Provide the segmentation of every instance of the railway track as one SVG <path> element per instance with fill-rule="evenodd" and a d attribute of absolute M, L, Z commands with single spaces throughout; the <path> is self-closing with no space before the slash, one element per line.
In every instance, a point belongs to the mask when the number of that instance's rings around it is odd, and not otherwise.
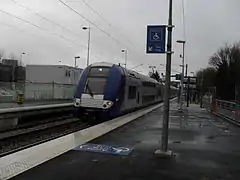
<path fill-rule="evenodd" d="M 49 141 L 74 132 L 79 131 L 97 124 L 89 123 L 85 123 L 76 118 L 74 118 L 68 109 L 62 112 L 56 111 L 52 114 L 43 113 L 43 116 L 37 115 L 37 113 L 35 110 L 36 115 L 32 114 L 25 119 L 20 119 L 19 124 L 10 129 L 6 129 L 0 130 L 0 157 L 2 157 L 27 148 Z"/>
<path fill-rule="evenodd" d="M 0 157 L 35 145 L 48 141 L 85 128 L 90 126 L 85 124 L 72 116 L 72 112 L 73 108 L 72 103 L 66 103 L 64 104 L 45 105 L 30 107 L 22 107 L 14 108 L 0 109 Z"/>
<path fill-rule="evenodd" d="M 60 119 L 43 124 L 33 125 L 29 127 L 26 127 L 3 132 L 0 132 L 0 157 L 19 151 L 42 143 L 74 132 L 90 127 L 90 125 L 86 124 L 75 118 L 71 117 L 72 118 L 68 118 L 59 120 Z"/>

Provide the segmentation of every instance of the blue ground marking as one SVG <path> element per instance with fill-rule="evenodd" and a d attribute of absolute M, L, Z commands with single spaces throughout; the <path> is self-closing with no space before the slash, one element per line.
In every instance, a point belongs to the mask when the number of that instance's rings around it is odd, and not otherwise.
<path fill-rule="evenodd" d="M 94 144 L 86 143 L 88 144 L 84 144 L 77 147 L 72 150 L 81 151 L 96 152 L 101 153 L 117 155 L 125 155 L 125 156 L 130 154 L 133 149 L 134 148 L 130 147 L 116 146 L 118 145 L 114 146 L 108 145 Z"/>

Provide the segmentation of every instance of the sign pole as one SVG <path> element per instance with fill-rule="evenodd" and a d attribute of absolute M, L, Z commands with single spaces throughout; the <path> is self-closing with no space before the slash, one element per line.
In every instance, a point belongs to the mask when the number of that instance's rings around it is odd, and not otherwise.
<path fill-rule="evenodd" d="M 168 150 L 168 137 L 169 119 L 169 113 L 170 99 L 169 101 L 170 95 L 170 88 L 171 66 L 172 48 L 172 31 L 173 27 L 172 22 L 172 0 L 169 0 L 169 10 L 168 29 L 167 45 L 166 66 L 165 88 L 164 101 L 164 115 L 163 119 L 162 136 L 162 141 L 161 150 L 159 150 L 155 151 L 155 154 L 160 156 L 163 157 L 170 157 L 172 156 L 172 152 Z"/>
<path fill-rule="evenodd" d="M 167 46 L 166 65 L 166 70 L 165 87 L 164 106 L 164 115 L 163 122 L 162 141 L 162 145 L 161 149 L 163 152 L 167 152 L 168 150 L 168 137 L 169 119 L 169 113 L 170 99 L 169 101 L 170 95 L 170 83 L 171 69 L 171 65 L 172 47 L 172 28 L 173 30 L 172 21 L 172 0 L 169 0 L 169 11 L 168 28 Z"/>
<path fill-rule="evenodd" d="M 159 54 L 163 53 L 166 54 L 166 67 L 165 84 L 164 105 L 164 115 L 163 119 L 162 138 L 162 142 L 161 149 L 155 151 L 155 154 L 164 157 L 168 156 L 166 157 L 172 156 L 172 152 L 168 150 L 168 135 L 169 119 L 170 91 L 171 66 L 172 48 L 172 31 L 173 27 L 172 22 L 172 0 L 169 0 L 169 12 L 168 25 L 156 25 L 148 26 L 147 29 L 147 46 L 146 53 L 151 54 Z M 165 50 L 166 44 L 165 39 L 166 41 L 166 26 L 168 31 L 167 44 L 167 51 Z"/>

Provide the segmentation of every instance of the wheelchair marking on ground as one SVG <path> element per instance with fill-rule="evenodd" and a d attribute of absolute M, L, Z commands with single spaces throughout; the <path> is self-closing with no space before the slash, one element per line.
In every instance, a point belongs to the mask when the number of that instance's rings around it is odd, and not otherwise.
<path fill-rule="evenodd" d="M 133 149 L 132 147 L 128 147 L 116 145 L 110 145 L 94 144 L 88 143 L 79 146 L 73 149 L 74 150 L 79 151 L 83 151 L 92 152 L 108 154 L 119 155 L 124 155 L 126 156 L 130 154 Z"/>

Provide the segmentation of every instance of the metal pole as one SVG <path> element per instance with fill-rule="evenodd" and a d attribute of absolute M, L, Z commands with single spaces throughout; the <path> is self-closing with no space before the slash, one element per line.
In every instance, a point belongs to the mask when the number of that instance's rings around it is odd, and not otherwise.
<path fill-rule="evenodd" d="M 185 72 L 185 76 L 187 79 L 188 74 L 187 76 L 188 70 L 188 64 L 185 65 L 186 69 Z M 185 101 L 187 101 L 187 93 L 185 96 Z M 187 88 L 185 92 L 188 93 L 188 89 Z M 185 48 L 184 50 L 184 55 L 185 53 Z M 183 57 L 184 59 L 185 62 L 185 57 Z M 185 87 L 188 88 L 188 87 L 189 86 Z M 185 46 L 184 44 L 183 46 Z M 187 105 L 187 107 L 188 107 L 188 106 Z"/>
<path fill-rule="evenodd" d="M 190 96 L 189 92 L 190 94 L 190 84 L 189 86 L 190 82 L 190 77 L 188 77 L 188 81 L 187 94 L 187 107 L 189 107 L 189 97 L 190 99 L 189 95 Z"/>
<path fill-rule="evenodd" d="M 201 87 L 200 100 L 200 107 L 203 108 L 203 87 L 204 73 L 204 69 L 202 72 L 201 83 Z"/>
<path fill-rule="evenodd" d="M 90 50 L 90 46 L 91 32 L 90 27 L 88 27 L 88 47 L 87 60 L 87 66 L 89 66 Z"/>
<path fill-rule="evenodd" d="M 169 11 L 168 28 L 167 47 L 166 66 L 165 84 L 165 88 L 164 105 L 164 114 L 163 121 L 162 140 L 162 145 L 161 149 L 163 152 L 167 152 L 168 148 L 168 136 L 169 118 L 169 108 L 170 100 L 169 102 L 170 88 L 170 83 L 171 69 L 171 65 L 172 47 L 172 28 L 173 30 L 172 21 L 172 0 L 169 0 Z"/>
<path fill-rule="evenodd" d="M 186 64 L 186 68 L 185 75 L 187 78 L 188 74 L 187 76 L 188 70 L 188 64 Z M 185 52 L 185 49 L 184 50 Z M 183 56 L 183 58 L 184 58 L 184 57 Z"/>
<path fill-rule="evenodd" d="M 182 70 L 181 83 L 181 87 L 180 102 L 180 111 L 183 112 L 183 99 L 184 85 L 184 60 L 185 56 L 184 58 L 185 54 L 185 43 L 183 43 L 183 50 L 182 54 L 183 52 L 182 61 Z"/>
<path fill-rule="evenodd" d="M 21 52 L 21 55 L 20 66 L 22 65 L 23 54 Z"/>
<path fill-rule="evenodd" d="M 123 52 L 125 52 L 125 68 L 127 68 L 127 49 Z"/>
<path fill-rule="evenodd" d="M 77 64 L 76 66 L 77 62 L 77 58 L 75 56 L 74 60 L 75 58 L 74 67 L 75 68 L 76 68 Z M 75 69 L 74 70 L 74 83 L 75 85 L 76 77 Z"/>

